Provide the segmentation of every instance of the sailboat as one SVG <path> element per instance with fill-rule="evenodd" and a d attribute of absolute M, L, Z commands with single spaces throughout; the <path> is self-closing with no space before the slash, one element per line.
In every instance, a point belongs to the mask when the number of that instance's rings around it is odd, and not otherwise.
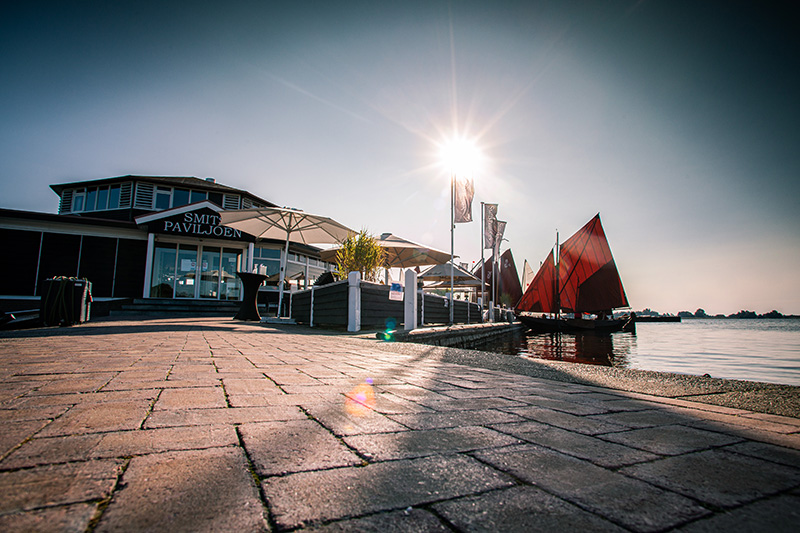
<path fill-rule="evenodd" d="M 613 309 L 628 307 L 628 301 L 598 214 L 582 228 L 562 244 L 554 247 L 525 291 L 515 308 L 519 320 L 530 329 L 536 331 L 593 331 L 611 332 L 633 328 L 633 320 L 629 317 L 613 319 Z"/>

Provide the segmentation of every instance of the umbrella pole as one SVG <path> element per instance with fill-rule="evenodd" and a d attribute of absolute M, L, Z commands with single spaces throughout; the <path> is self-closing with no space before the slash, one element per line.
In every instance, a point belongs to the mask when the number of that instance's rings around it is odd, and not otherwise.
<path fill-rule="evenodd" d="M 284 288 L 284 284 L 286 267 L 288 258 L 289 242 L 290 235 L 287 231 L 287 235 L 284 252 L 281 263 L 279 281 L 279 299 L 277 315 L 280 319 L 282 311 L 282 304 Z"/>

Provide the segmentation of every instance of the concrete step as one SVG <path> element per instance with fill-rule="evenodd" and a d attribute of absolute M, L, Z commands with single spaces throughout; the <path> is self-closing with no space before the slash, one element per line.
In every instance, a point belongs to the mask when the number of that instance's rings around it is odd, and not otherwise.
<path fill-rule="evenodd" d="M 242 302 L 236 301 L 202 300 L 162 299 L 135 299 L 132 303 L 123 305 L 110 313 L 114 316 L 154 315 L 213 316 L 234 316 L 240 308 Z"/>

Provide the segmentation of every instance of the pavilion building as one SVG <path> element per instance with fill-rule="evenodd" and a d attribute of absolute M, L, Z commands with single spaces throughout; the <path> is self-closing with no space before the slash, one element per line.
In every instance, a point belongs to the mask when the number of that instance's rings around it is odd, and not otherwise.
<path fill-rule="evenodd" d="M 0 301 L 39 299 L 44 279 L 59 276 L 85 278 L 91 282 L 93 298 L 138 298 L 224 300 L 240 300 L 242 291 L 236 272 L 257 270 L 271 276 L 258 296 L 261 302 L 276 298 L 278 275 L 285 242 L 259 239 L 242 231 L 220 225 L 220 211 L 278 206 L 249 192 L 220 184 L 211 178 L 139 176 L 126 176 L 50 185 L 59 198 L 58 214 L 24 211 L 0 208 L 0 242 L 6 251 L 0 265 Z M 319 259 L 319 248 L 291 243 L 288 252 L 286 277 L 293 288 L 306 288 L 321 274 L 333 267 Z"/>

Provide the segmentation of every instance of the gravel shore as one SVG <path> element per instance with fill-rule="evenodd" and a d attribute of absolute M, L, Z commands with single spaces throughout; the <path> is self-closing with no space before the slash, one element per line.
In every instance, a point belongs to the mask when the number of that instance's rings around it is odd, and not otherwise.
<path fill-rule="evenodd" d="M 433 346 L 411 343 L 389 343 L 365 338 L 365 342 L 379 343 L 382 349 L 440 359 L 445 362 L 512 373 L 557 381 L 593 385 L 626 391 L 700 402 L 738 409 L 744 409 L 763 413 L 800 418 L 800 387 L 759 382 L 736 380 L 663 372 L 629 369 L 555 361 L 538 360 L 474 350 Z"/>

